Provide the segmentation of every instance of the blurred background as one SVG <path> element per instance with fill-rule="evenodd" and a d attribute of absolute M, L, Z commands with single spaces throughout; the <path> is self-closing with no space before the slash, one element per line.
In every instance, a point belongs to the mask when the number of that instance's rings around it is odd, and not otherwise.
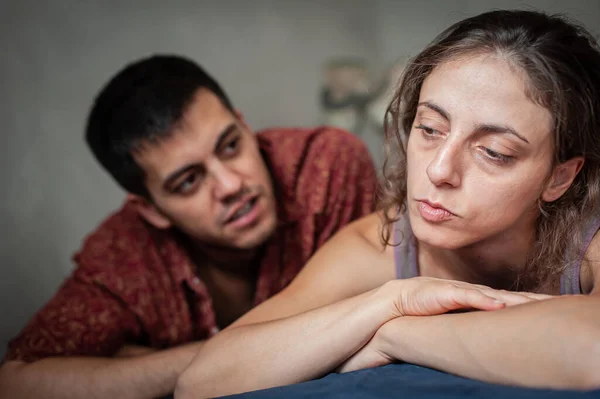
<path fill-rule="evenodd" d="M 530 8 L 567 13 L 598 35 L 600 31 L 600 0 L 532 0 L 528 1 L 492 0 L 417 1 L 401 0 L 259 0 L 169 1 L 144 0 L 66 1 L 3 0 L 0 4 L 0 88 L 2 94 L 0 164 L 1 209 L 0 220 L 0 326 L 0 356 L 4 353 L 7 343 L 42 304 L 47 301 L 72 268 L 71 257 L 85 235 L 122 202 L 124 194 L 95 163 L 83 140 L 83 125 L 93 97 L 108 78 L 129 61 L 155 53 L 177 53 L 198 61 L 219 81 L 254 130 L 272 126 L 311 126 L 326 123 L 347 127 L 365 141 L 378 165 L 383 162 L 381 124 L 391 85 L 405 62 L 452 22 L 495 8 Z"/>

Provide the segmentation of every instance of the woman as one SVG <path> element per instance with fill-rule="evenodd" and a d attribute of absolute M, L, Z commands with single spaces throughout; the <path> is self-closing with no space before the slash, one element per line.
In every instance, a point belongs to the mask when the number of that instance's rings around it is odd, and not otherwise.
<path fill-rule="evenodd" d="M 527 386 L 584 389 L 600 386 L 600 235 L 596 236 L 600 186 L 600 111 L 600 50 L 589 32 L 563 19 L 529 11 L 494 11 L 461 21 L 446 30 L 408 65 L 388 113 L 388 155 L 382 211 L 350 225 L 319 251 L 290 286 L 205 344 L 178 383 L 177 397 L 213 396 L 309 380 L 334 370 L 348 371 L 402 360 L 489 382 Z M 461 309 L 487 310 L 474 312 L 448 312 Z"/>

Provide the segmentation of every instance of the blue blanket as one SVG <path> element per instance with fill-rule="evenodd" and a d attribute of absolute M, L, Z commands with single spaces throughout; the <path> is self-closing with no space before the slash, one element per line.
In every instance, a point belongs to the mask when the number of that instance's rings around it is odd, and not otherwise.
<path fill-rule="evenodd" d="M 357 371 L 345 374 L 332 374 L 320 379 L 303 383 L 242 394 L 229 396 L 227 398 L 245 399 L 262 398 L 284 398 L 288 399 L 301 398 L 417 398 L 421 399 L 442 398 L 448 399 L 471 398 L 508 398 L 512 399 L 527 398 L 533 399 L 568 398 L 600 398 L 600 390 L 589 392 L 559 391 L 520 388 L 489 384 L 448 374 L 427 368 L 406 364 L 394 364 L 382 367 Z"/>

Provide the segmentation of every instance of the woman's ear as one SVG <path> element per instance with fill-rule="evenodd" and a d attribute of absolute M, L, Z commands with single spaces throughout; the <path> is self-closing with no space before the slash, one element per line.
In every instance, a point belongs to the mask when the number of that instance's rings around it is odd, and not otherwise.
<path fill-rule="evenodd" d="M 568 189 L 581 169 L 584 163 L 584 157 L 574 157 L 563 163 L 556 166 L 553 171 L 551 176 L 547 183 L 542 195 L 542 200 L 545 202 L 551 202 L 556 200 L 562 196 Z"/>
<path fill-rule="evenodd" d="M 155 205 L 154 205 L 144 197 L 133 194 L 128 194 L 127 199 L 135 208 L 139 215 L 149 223 L 155 227 L 159 229 L 166 229 L 172 227 L 171 221 L 158 210 Z"/>

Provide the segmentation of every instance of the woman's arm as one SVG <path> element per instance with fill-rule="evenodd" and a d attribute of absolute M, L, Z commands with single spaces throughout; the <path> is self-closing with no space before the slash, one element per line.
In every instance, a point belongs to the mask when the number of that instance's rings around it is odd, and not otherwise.
<path fill-rule="evenodd" d="M 331 371 L 366 344 L 380 326 L 392 319 L 412 315 L 434 315 L 457 309 L 469 309 L 496 310 L 511 304 L 527 302 L 532 299 L 516 293 L 502 292 L 465 283 L 429 278 L 390 281 L 380 288 L 340 302 L 294 316 L 268 322 L 242 326 L 224 331 L 208 341 L 179 380 L 175 391 L 177 399 L 186 398 L 211 397 L 295 383 L 312 379 Z"/>
<path fill-rule="evenodd" d="M 254 313 L 237 325 L 222 332 L 207 342 L 190 366 L 179 379 L 176 390 L 176 398 L 210 397 L 288 384 L 312 379 L 332 370 L 365 344 L 383 323 L 396 316 L 437 314 L 458 308 L 496 309 L 530 300 L 526 296 L 492 290 L 486 287 L 429 278 L 391 281 L 365 293 L 364 288 L 373 283 L 377 268 L 389 267 L 393 275 L 393 265 L 381 261 L 382 252 L 357 232 L 349 228 L 324 246 L 306 266 L 308 273 L 298 277 L 302 283 L 258 307 Z M 331 305 L 307 311 L 297 309 L 312 309 L 316 303 L 325 304 L 339 300 L 338 296 L 363 290 L 362 294 Z M 265 316 L 265 309 L 286 315 L 282 318 Z M 336 281 L 336 274 L 330 271 L 337 267 L 341 281 Z M 277 303 L 281 303 L 284 309 L 279 311 Z M 271 321 L 259 322 L 261 317 Z"/>
<path fill-rule="evenodd" d="M 562 297 L 526 304 L 495 312 L 478 312 L 458 314 L 448 314 L 431 317 L 407 317 L 395 319 L 382 326 L 373 339 L 356 357 L 349 360 L 344 371 L 378 365 L 395 359 L 442 370 L 450 373 L 494 383 L 535 387 L 581 389 L 600 388 L 600 295 Z"/>
<path fill-rule="evenodd" d="M 479 312 L 467 314 L 450 314 L 424 318 L 408 317 L 392 320 L 380 328 L 373 339 L 341 367 L 341 371 L 350 371 L 400 360 L 439 369 L 451 373 L 495 383 L 539 387 L 585 389 L 590 388 L 600 388 L 600 235 L 597 235 L 588 249 L 582 271 L 582 285 L 594 289 L 589 296 L 556 297 L 550 300 L 527 304 L 495 312 Z"/>

